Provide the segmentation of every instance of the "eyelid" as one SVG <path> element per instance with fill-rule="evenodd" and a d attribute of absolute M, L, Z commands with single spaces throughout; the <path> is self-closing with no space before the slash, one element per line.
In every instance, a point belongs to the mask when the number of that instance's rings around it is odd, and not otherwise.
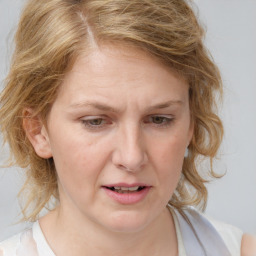
<path fill-rule="evenodd" d="M 170 119 L 170 120 L 174 119 L 174 116 L 173 115 L 169 115 L 168 113 L 168 115 L 164 114 L 150 114 L 152 115 L 148 115 L 146 118 L 158 117 L 163 118 Z"/>
<path fill-rule="evenodd" d="M 172 115 L 156 114 L 152 114 L 154 115 L 150 115 L 146 117 L 146 122 L 144 122 L 144 123 L 153 125 L 157 127 L 162 127 L 164 128 L 170 126 L 171 124 L 175 119 L 176 118 Z M 151 120 L 149 119 L 155 118 L 157 117 L 159 118 L 163 118 L 164 121 L 160 123 L 155 123 Z"/>
<path fill-rule="evenodd" d="M 94 115 L 96 116 L 88 115 L 90 116 L 85 116 L 79 119 L 84 120 L 90 120 L 88 121 L 98 119 L 102 119 L 107 118 L 105 116 L 101 115 Z"/>
<path fill-rule="evenodd" d="M 113 120 L 111 118 L 107 117 L 104 114 L 103 116 L 99 115 L 100 116 L 86 116 L 80 119 L 84 127 L 85 128 L 92 131 L 103 130 L 109 128 L 113 124 Z M 172 125 L 173 121 L 174 123 L 175 118 L 173 115 L 165 114 L 152 114 L 147 116 L 143 119 L 143 121 L 144 125 L 151 126 L 155 128 L 167 128 Z M 100 120 L 100 124 L 93 124 L 89 122 L 97 121 L 95 120 Z M 154 118 L 160 118 L 159 122 L 154 122 Z"/>
<path fill-rule="evenodd" d="M 108 118 L 104 116 L 86 116 L 88 117 L 84 117 L 80 119 L 82 123 L 85 128 L 91 130 L 104 129 L 106 125 L 108 125 L 112 124 L 112 121 Z M 96 120 L 100 120 L 102 121 L 101 123 L 97 125 L 98 124 L 93 125 L 95 124 L 91 124 L 89 123 Z"/>

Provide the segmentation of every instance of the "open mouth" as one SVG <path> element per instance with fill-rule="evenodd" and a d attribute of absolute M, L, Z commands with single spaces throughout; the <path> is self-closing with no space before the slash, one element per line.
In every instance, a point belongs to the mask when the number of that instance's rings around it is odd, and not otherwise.
<path fill-rule="evenodd" d="M 110 190 L 121 194 L 128 193 L 135 193 L 141 191 L 147 187 L 143 186 L 129 187 L 106 187 L 105 185 L 105 188 Z"/>

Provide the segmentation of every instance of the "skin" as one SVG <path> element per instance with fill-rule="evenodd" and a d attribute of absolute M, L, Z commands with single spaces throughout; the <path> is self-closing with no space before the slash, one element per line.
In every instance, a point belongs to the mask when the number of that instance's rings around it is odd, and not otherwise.
<path fill-rule="evenodd" d="M 241 256 L 255 256 L 256 254 L 256 237 L 248 234 L 244 234 L 242 240 L 241 252 Z"/>
<path fill-rule="evenodd" d="M 185 150 L 191 139 L 193 132 L 193 124 L 190 118 L 188 91 L 188 84 L 171 70 L 150 56 L 136 49 L 112 45 L 105 45 L 100 48 L 96 48 L 89 54 L 80 56 L 73 68 L 66 76 L 47 119 L 47 128 L 38 116 L 33 119 L 25 119 L 24 124 L 27 135 L 39 156 L 45 158 L 53 157 L 57 168 L 60 204 L 56 209 L 40 219 L 40 225 L 47 240 L 56 255 L 128 255 L 178 255 L 178 250 L 175 229 L 172 217 L 166 206 L 174 191 L 180 177 Z M 125 205 L 117 202 L 107 195 L 101 186 L 120 182 L 131 183 L 142 182 L 151 186 L 150 191 L 143 200 L 135 204 Z M 248 236 L 244 236 L 242 246 L 242 255 L 253 255 L 253 240 Z"/>
<path fill-rule="evenodd" d="M 57 255 L 177 255 L 177 243 L 173 219 L 166 206 L 176 187 L 180 177 L 185 150 L 192 137 L 193 127 L 190 117 L 188 90 L 188 84 L 163 64 L 140 50 L 113 45 L 106 45 L 95 49 L 89 54 L 80 57 L 66 76 L 47 119 L 47 129 L 37 117 L 24 124 L 28 136 L 38 155 L 44 158 L 53 157 L 59 178 L 58 182 L 60 197 L 60 204 L 58 208 L 40 220 L 40 224 L 50 246 Z M 120 182 L 131 183 L 142 182 L 150 186 L 150 190 L 144 199 L 137 203 L 126 205 L 117 202 L 108 196 L 102 186 Z"/>

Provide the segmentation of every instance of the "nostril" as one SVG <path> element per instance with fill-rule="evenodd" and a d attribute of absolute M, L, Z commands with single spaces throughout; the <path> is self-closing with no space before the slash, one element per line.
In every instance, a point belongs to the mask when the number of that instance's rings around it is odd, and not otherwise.
<path fill-rule="evenodd" d="M 119 168 L 124 170 L 127 171 L 131 171 L 133 170 L 123 165 L 119 165 Z"/>

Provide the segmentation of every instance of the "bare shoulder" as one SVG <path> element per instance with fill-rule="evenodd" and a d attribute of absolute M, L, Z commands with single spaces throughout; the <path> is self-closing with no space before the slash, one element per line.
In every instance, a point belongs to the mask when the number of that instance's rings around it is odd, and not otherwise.
<path fill-rule="evenodd" d="M 241 251 L 241 256 L 256 256 L 256 237 L 248 234 L 244 234 L 242 238 Z"/>

